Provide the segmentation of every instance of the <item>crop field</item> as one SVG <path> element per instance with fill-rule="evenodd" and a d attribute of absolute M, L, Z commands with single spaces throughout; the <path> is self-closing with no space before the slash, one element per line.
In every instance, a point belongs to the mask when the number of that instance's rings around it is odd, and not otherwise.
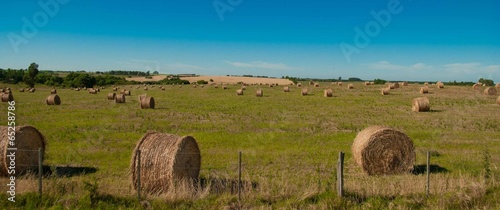
<path fill-rule="evenodd" d="M 45 209 L 86 209 L 90 208 L 113 209 L 139 209 L 144 207 L 154 209 L 423 209 L 500 209 L 500 106 L 495 102 L 498 96 L 487 96 L 469 86 L 446 86 L 442 89 L 429 84 L 429 94 L 419 94 L 421 84 L 412 84 L 391 90 L 389 95 L 382 95 L 380 90 L 388 85 L 368 85 L 354 82 L 354 89 L 325 83 L 315 87 L 304 81 L 302 87 L 290 86 L 290 92 L 283 92 L 283 86 L 250 85 L 240 97 L 235 92 L 241 85 L 227 85 L 228 89 L 187 85 L 165 86 L 165 90 L 149 86 L 148 91 L 136 85 L 118 86 L 118 91 L 124 89 L 131 90 L 132 95 L 126 97 L 126 103 L 119 104 L 105 98 L 113 89 L 109 86 L 94 95 L 84 90 L 56 89 L 62 104 L 58 106 L 49 106 L 44 103 L 52 87 L 36 86 L 36 93 L 18 92 L 21 86 L 1 84 L 12 88 L 16 106 L 16 125 L 32 125 L 44 135 L 47 143 L 44 164 L 49 167 L 84 168 L 92 169 L 89 173 L 66 176 L 46 175 L 43 180 L 43 197 L 38 197 L 38 181 L 35 175 L 28 174 L 17 179 L 16 203 L 9 202 L 6 195 L 8 178 L 0 177 L 0 205 L 10 209 L 40 208 Z M 151 131 L 194 137 L 199 145 L 201 156 L 200 179 L 195 186 L 181 184 L 170 192 L 159 195 L 143 194 L 141 204 L 137 199 L 137 195 L 131 184 L 129 167 L 133 149 L 142 136 Z M 367 176 L 352 158 L 351 145 L 358 132 L 372 125 L 384 125 L 403 131 L 413 140 L 416 152 L 415 172 L 410 174 L 385 176 Z M 345 152 L 344 187 L 346 194 L 340 199 L 336 192 L 336 166 L 339 151 Z M 412 112 L 412 99 L 424 96 L 429 97 L 431 112 Z M 242 170 L 243 190 L 240 201 L 234 184 L 238 179 L 238 153 L 242 153 Z M 138 94 L 155 97 L 156 109 L 140 109 Z M 425 195 L 426 178 L 425 169 L 427 151 L 431 152 L 430 196 Z M 325 89 L 333 89 L 333 97 L 329 98 L 322 96 Z M 8 103 L 0 103 L 0 113 L 7 113 Z M 7 114 L 0 117 L 0 125 L 7 126 Z M 263 89 L 263 97 L 254 96 L 257 89 Z M 308 88 L 308 95 L 301 96 L 301 88 Z"/>

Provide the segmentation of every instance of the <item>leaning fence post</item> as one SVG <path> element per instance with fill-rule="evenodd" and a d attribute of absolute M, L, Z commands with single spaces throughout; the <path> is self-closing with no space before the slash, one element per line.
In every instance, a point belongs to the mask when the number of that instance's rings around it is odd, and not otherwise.
<path fill-rule="evenodd" d="M 337 171 L 337 181 L 338 195 L 339 197 L 343 197 L 344 193 L 343 186 L 344 186 L 343 177 L 343 172 L 344 158 L 344 154 L 343 152 L 339 152 L 338 166 Z"/>
<path fill-rule="evenodd" d="M 241 198 L 241 184 L 242 186 L 241 179 L 241 170 L 242 154 L 240 150 L 239 152 L 239 160 L 238 175 L 238 199 L 240 202 Z"/>
<path fill-rule="evenodd" d="M 426 166 L 427 172 L 426 170 L 427 175 L 426 190 L 426 196 L 430 195 L 429 194 L 430 188 L 430 153 L 428 150 L 426 155 L 427 157 L 427 168 Z"/>
<path fill-rule="evenodd" d="M 137 183 L 137 192 L 138 200 L 140 203 L 141 199 L 141 151 L 139 150 L 137 150 L 137 178 L 138 176 Z"/>
<path fill-rule="evenodd" d="M 42 148 L 38 148 L 38 154 L 39 158 L 38 165 L 38 182 L 39 186 L 38 190 L 39 192 L 39 196 L 42 197 L 42 180 L 43 170 L 42 166 L 43 158 Z"/>

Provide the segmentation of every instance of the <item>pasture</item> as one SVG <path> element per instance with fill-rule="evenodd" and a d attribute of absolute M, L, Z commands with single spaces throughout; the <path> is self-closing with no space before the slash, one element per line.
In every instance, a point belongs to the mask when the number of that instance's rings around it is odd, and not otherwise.
<path fill-rule="evenodd" d="M 96 172 L 63 177 L 53 175 L 44 177 L 44 193 L 41 200 L 37 195 L 37 179 L 30 175 L 18 177 L 16 204 L 7 201 L 7 177 L 0 178 L 0 204 L 11 209 L 28 207 L 47 208 L 138 208 L 149 205 L 154 209 L 262 209 L 336 209 L 340 208 L 385 209 L 451 209 L 461 208 L 500 209 L 500 106 L 495 102 L 498 96 L 484 95 L 482 89 L 475 91 L 472 87 L 446 86 L 442 89 L 429 84 L 429 94 L 420 94 L 421 85 L 413 84 L 390 90 L 388 95 L 381 95 L 381 89 L 388 85 L 367 85 L 354 82 L 354 89 L 348 89 L 348 82 L 341 86 L 321 82 L 317 88 L 303 80 L 302 87 L 290 86 L 290 92 L 284 92 L 282 86 L 249 85 L 241 96 L 235 93 L 242 85 L 228 85 L 226 89 L 209 86 L 165 86 L 165 90 L 156 87 L 118 86 L 118 91 L 122 89 L 131 90 L 131 96 L 126 96 L 126 103 L 116 103 L 106 97 L 113 89 L 109 86 L 94 95 L 84 90 L 56 89 L 62 105 L 48 106 L 44 102 L 53 87 L 37 86 L 36 93 L 18 92 L 20 86 L 0 84 L 12 88 L 16 106 L 16 125 L 32 125 L 44 135 L 47 142 L 44 165 L 95 168 Z M 133 149 L 141 137 L 149 131 L 193 136 L 199 145 L 201 156 L 200 182 L 194 187 L 181 185 L 170 193 L 159 195 L 142 195 L 148 204 L 138 203 L 136 193 L 130 182 L 129 166 Z M 351 145 L 358 132 L 371 125 L 389 126 L 405 132 L 414 142 L 416 153 L 416 172 L 412 174 L 388 176 L 367 176 L 352 158 Z M 345 198 L 338 198 L 335 192 L 337 155 L 341 151 L 345 152 Z M 241 201 L 235 193 L 233 183 L 238 177 L 238 154 L 242 151 L 242 178 L 245 183 Z M 412 112 L 412 99 L 424 96 L 429 97 L 431 112 Z M 431 180 L 430 197 L 425 197 L 425 153 L 431 151 Z M 155 109 L 140 109 L 138 97 L 141 93 L 155 98 Z M 323 97 L 324 89 L 332 89 L 334 97 Z M 7 113 L 7 103 L 0 103 L 0 113 Z M 0 116 L 0 125 L 7 125 L 7 115 Z M 257 89 L 263 89 L 263 97 L 254 96 Z M 300 95 L 303 88 L 308 88 L 308 95 Z"/>

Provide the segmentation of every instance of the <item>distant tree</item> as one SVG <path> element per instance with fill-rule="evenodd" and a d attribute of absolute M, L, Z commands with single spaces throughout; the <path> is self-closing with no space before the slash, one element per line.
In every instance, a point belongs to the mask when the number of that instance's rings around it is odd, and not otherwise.
<path fill-rule="evenodd" d="M 203 80 L 199 80 L 195 83 L 200 84 L 208 84 L 208 81 Z"/>
<path fill-rule="evenodd" d="M 359 78 L 353 77 L 349 78 L 348 77 L 348 81 L 363 81 Z"/>
<path fill-rule="evenodd" d="M 23 77 L 23 81 L 31 88 L 33 88 L 35 85 L 35 78 L 39 72 L 38 68 L 39 66 L 39 65 L 33 62 L 34 63 L 31 63 L 28 69 L 28 71 Z"/>
<path fill-rule="evenodd" d="M 158 71 L 154 71 L 153 74 L 158 75 L 160 73 Z"/>
<path fill-rule="evenodd" d="M 338 81 L 342 81 L 342 77 L 340 77 L 339 76 Z"/>
<path fill-rule="evenodd" d="M 481 78 L 480 77 L 479 82 L 486 85 L 487 86 L 494 86 L 494 84 L 493 80 Z"/>
<path fill-rule="evenodd" d="M 384 84 L 388 81 L 381 79 L 375 79 L 374 82 L 374 84 Z"/>

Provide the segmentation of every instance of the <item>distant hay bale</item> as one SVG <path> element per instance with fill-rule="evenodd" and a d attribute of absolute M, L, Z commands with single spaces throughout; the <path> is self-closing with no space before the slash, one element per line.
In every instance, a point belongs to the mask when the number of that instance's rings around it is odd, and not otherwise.
<path fill-rule="evenodd" d="M 481 85 L 476 83 L 477 84 L 475 84 L 471 87 L 475 90 L 480 90 L 481 89 Z"/>
<path fill-rule="evenodd" d="M 286 92 L 290 92 L 290 88 L 288 86 L 284 86 L 286 87 L 283 87 L 283 91 Z"/>
<path fill-rule="evenodd" d="M 410 84 L 407 82 L 403 82 L 402 81 L 401 86 L 408 86 Z"/>
<path fill-rule="evenodd" d="M 237 95 L 243 95 L 243 89 L 238 89 L 236 92 Z"/>
<path fill-rule="evenodd" d="M 126 103 L 126 101 L 125 94 L 117 94 L 115 97 L 115 103 Z"/>
<path fill-rule="evenodd" d="M 427 86 L 430 84 L 427 82 L 425 82 L 424 85 Z"/>
<path fill-rule="evenodd" d="M 388 87 L 390 89 L 395 89 L 395 84 L 394 83 L 390 83 Z"/>
<path fill-rule="evenodd" d="M 337 82 L 338 87 L 339 86 L 342 86 L 342 82 Z"/>
<path fill-rule="evenodd" d="M 130 90 L 126 90 L 122 93 L 127 96 L 131 96 L 131 91 Z"/>
<path fill-rule="evenodd" d="M 258 97 L 262 97 L 263 95 L 263 91 L 260 89 L 256 91 L 256 96 Z"/>
<path fill-rule="evenodd" d="M 12 93 L 10 92 L 8 93 L 1 93 L 1 101 L 4 102 L 14 101 L 14 98 Z"/>
<path fill-rule="evenodd" d="M 25 92 L 25 90 L 26 89 L 22 88 L 18 91 L 23 92 Z"/>
<path fill-rule="evenodd" d="M 243 86 L 242 85 L 241 90 L 246 90 L 246 86 Z"/>
<path fill-rule="evenodd" d="M 365 81 L 364 84 L 366 86 L 370 85 L 370 82 L 369 81 Z"/>
<path fill-rule="evenodd" d="M 495 95 L 497 94 L 497 90 L 493 87 L 487 87 L 484 91 L 483 93 L 486 95 Z"/>
<path fill-rule="evenodd" d="M 179 85 L 179 88 L 182 88 L 183 85 Z"/>
<path fill-rule="evenodd" d="M 148 87 L 145 87 L 142 89 L 147 90 L 148 90 Z"/>
<path fill-rule="evenodd" d="M 438 82 L 437 81 L 436 86 L 440 89 L 444 88 L 444 83 L 440 82 Z"/>
<path fill-rule="evenodd" d="M 424 86 L 420 88 L 420 93 L 423 94 L 428 94 L 429 91 L 428 86 Z"/>
<path fill-rule="evenodd" d="M 500 83 L 497 83 L 495 86 L 495 88 L 500 89 Z"/>
<path fill-rule="evenodd" d="M 29 93 L 35 93 L 36 89 L 34 88 L 30 88 L 29 91 Z"/>
<path fill-rule="evenodd" d="M 353 84 L 348 84 L 348 89 L 354 89 L 354 88 Z"/>
<path fill-rule="evenodd" d="M 196 83 L 194 86 L 193 84 L 193 88 L 197 88 L 197 87 Z"/>
<path fill-rule="evenodd" d="M 370 81 L 370 85 L 374 85 L 376 83 L 372 81 L 371 83 Z"/>
<path fill-rule="evenodd" d="M 94 89 L 98 92 L 100 92 L 100 88 L 98 88 Z"/>
<path fill-rule="evenodd" d="M 413 170 L 416 157 L 414 146 L 412 140 L 407 135 L 400 131 L 388 127 L 378 126 L 371 126 L 358 133 L 351 147 L 353 156 L 355 161 L 363 170 L 367 175 L 386 175 L 401 174 L 410 172 Z"/>
<path fill-rule="evenodd" d="M 499 104 L 500 106 L 500 96 L 499 96 L 496 101 L 498 105 Z"/>
<path fill-rule="evenodd" d="M 337 82 L 332 82 L 331 85 L 334 86 L 332 85 L 337 85 Z"/>
<path fill-rule="evenodd" d="M 225 85 L 223 85 L 222 88 L 223 89 L 225 90 L 229 88 Z"/>
<path fill-rule="evenodd" d="M 204 88 L 204 85 L 199 86 L 202 88 Z"/>
<path fill-rule="evenodd" d="M 165 89 L 165 87 L 161 87 L 161 90 L 164 91 Z"/>
<path fill-rule="evenodd" d="M 135 190 L 138 186 L 138 178 L 137 174 L 138 166 L 138 150 L 140 150 L 140 166 L 141 174 L 140 178 L 141 187 L 141 191 L 153 194 L 158 194 L 167 192 L 173 189 L 179 182 L 186 181 L 195 181 L 199 175 L 201 163 L 201 154 L 196 140 L 190 136 L 186 136 L 182 137 L 175 135 L 163 133 L 156 133 L 152 132 L 144 135 L 139 141 L 133 151 L 130 164 L 131 183 Z"/>
<path fill-rule="evenodd" d="M 305 88 L 301 90 L 301 95 L 304 96 L 308 95 L 308 90 L 309 89 Z"/>
<path fill-rule="evenodd" d="M 155 107 L 155 101 L 153 97 L 144 96 L 140 101 L 141 110 L 142 109 L 154 109 Z"/>
<path fill-rule="evenodd" d="M 35 128 L 31 126 L 16 126 L 15 133 L 15 148 L 18 148 L 15 152 L 15 170 L 17 175 L 24 172 L 33 167 L 38 167 L 39 155 L 37 150 L 40 148 L 42 149 L 42 157 L 44 156 L 45 148 L 46 143 L 43 135 Z M 12 131 L 6 126 L 0 126 L 0 176 L 10 176 L 7 169 L 10 165 L 10 157 L 6 157 L 9 153 L 9 145 L 8 132 Z"/>
<path fill-rule="evenodd" d="M 386 88 L 382 88 L 381 90 L 381 94 L 384 95 L 388 95 L 390 90 L 390 88 L 388 87 Z"/>
<path fill-rule="evenodd" d="M 309 85 L 315 85 L 315 82 L 311 80 L 309 83 Z"/>
<path fill-rule="evenodd" d="M 116 96 L 116 95 L 113 91 L 112 93 L 108 93 L 107 98 L 109 100 L 115 100 Z"/>
<path fill-rule="evenodd" d="M 412 110 L 415 112 L 426 112 L 430 110 L 430 106 L 429 99 L 426 97 L 421 97 L 413 99 L 412 104 Z"/>
<path fill-rule="evenodd" d="M 328 90 L 324 90 L 324 97 L 332 97 L 333 96 L 333 92 L 332 89 L 326 89 Z"/>
<path fill-rule="evenodd" d="M 302 87 L 302 84 L 301 83 L 297 83 L 297 87 Z"/>
<path fill-rule="evenodd" d="M 218 87 L 217 83 L 216 85 L 214 85 L 215 88 L 219 88 Z"/>
<path fill-rule="evenodd" d="M 319 87 L 320 86 L 319 83 L 315 83 L 314 86 L 315 87 Z"/>
<path fill-rule="evenodd" d="M 54 90 L 51 90 L 51 94 L 57 94 L 57 90 L 56 89 L 52 89 Z"/>
<path fill-rule="evenodd" d="M 97 94 L 97 90 L 95 89 L 88 89 L 88 92 L 91 94 Z"/>
<path fill-rule="evenodd" d="M 49 105 L 59 105 L 61 104 L 61 100 L 59 96 L 56 94 L 53 94 L 49 95 L 46 99 L 46 104 Z"/>
<path fill-rule="evenodd" d="M 397 83 L 393 83 L 394 89 L 396 89 L 400 88 L 400 87 L 399 83 L 395 82 Z"/>
<path fill-rule="evenodd" d="M 119 89 L 115 87 L 111 90 L 116 91 Z"/>

